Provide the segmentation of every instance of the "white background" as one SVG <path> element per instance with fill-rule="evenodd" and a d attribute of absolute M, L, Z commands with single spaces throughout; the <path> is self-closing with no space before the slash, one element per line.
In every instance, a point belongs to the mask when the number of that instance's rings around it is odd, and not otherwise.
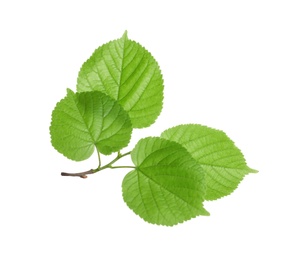
<path fill-rule="evenodd" d="M 0 1 L 0 57 L 1 97 L 0 102 L 1 124 L 0 145 L 1 155 L 0 202 L 0 260 L 19 259 L 73 259 L 208 259 L 302 259 L 301 244 L 301 201 L 302 195 L 301 142 L 302 24 L 302 1 L 255 0 L 251 1 L 185 1 Z M 50 143 L 49 126 L 51 112 L 57 102 L 65 96 L 66 87 L 75 90 L 77 74 L 81 65 L 99 45 L 120 37 L 127 28 L 129 37 L 141 43 L 151 52 L 160 64 L 165 79 L 165 101 L 162 113 L 154 125 L 147 129 L 134 131 L 129 151 L 141 137 L 160 134 L 166 128 L 183 123 L 198 123 L 224 130 L 244 153 L 249 166 L 259 170 L 258 174 L 248 175 L 232 195 L 217 201 L 204 203 L 211 217 L 199 217 L 172 228 L 147 224 L 126 207 L 121 195 L 121 182 L 127 170 L 107 170 L 87 179 L 60 177 L 60 171 L 82 171 L 97 166 L 96 155 L 81 163 L 70 161 L 53 149 Z M 132 163 L 127 158 L 124 164 Z"/>

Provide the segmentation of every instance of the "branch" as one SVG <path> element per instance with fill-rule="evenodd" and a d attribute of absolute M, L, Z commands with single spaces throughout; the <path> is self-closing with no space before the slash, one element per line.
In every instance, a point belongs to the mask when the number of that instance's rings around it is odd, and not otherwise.
<path fill-rule="evenodd" d="M 71 173 L 61 172 L 61 176 L 69 176 L 76 177 L 87 178 L 87 174 L 93 174 L 98 171 L 95 170 L 93 169 L 83 172 L 77 173 Z"/>
<path fill-rule="evenodd" d="M 136 167 L 128 166 L 116 166 L 114 167 L 111 165 L 123 157 L 131 154 L 131 152 L 128 152 L 124 154 L 122 154 L 119 152 L 118 151 L 117 157 L 107 164 L 102 167 L 100 167 L 100 158 L 98 153 L 99 163 L 99 164 L 98 168 L 89 170 L 84 172 L 76 173 L 71 173 L 61 172 L 61 176 L 68 176 L 75 177 L 86 178 L 88 177 L 87 174 L 93 174 L 102 170 L 109 168 L 113 169 L 116 168 L 134 168 Z"/>

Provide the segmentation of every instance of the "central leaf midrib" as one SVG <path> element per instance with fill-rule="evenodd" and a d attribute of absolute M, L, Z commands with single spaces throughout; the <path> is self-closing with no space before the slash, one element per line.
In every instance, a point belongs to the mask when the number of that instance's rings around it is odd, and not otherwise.
<path fill-rule="evenodd" d="M 209 167 L 223 169 L 234 170 L 247 171 L 251 170 L 248 168 L 241 168 L 227 167 L 215 165 L 207 164 L 198 162 L 199 161 L 195 159 L 197 161 L 201 167 L 206 166 L 204 167 Z"/>
<path fill-rule="evenodd" d="M 90 137 L 93 144 L 96 148 L 97 150 L 96 143 L 97 143 L 94 139 L 90 131 L 88 126 L 85 121 L 83 116 L 80 111 L 75 99 L 77 98 L 75 94 L 72 95 L 74 95 L 73 99 L 72 99 L 76 108 L 76 110 L 80 116 L 80 117 L 83 121 L 83 123 L 85 126 Z"/>
<path fill-rule="evenodd" d="M 127 39 L 128 38 L 124 38 L 123 36 L 123 42 L 122 51 L 121 58 L 122 56 L 120 71 L 120 76 L 118 82 L 118 87 L 117 100 L 119 100 L 120 92 L 122 77 L 123 73 L 123 69 L 125 56 L 125 43 Z"/>
<path fill-rule="evenodd" d="M 165 220 L 166 221 L 168 222 L 168 220 L 165 216 L 161 211 L 157 201 L 154 196 L 153 190 L 152 189 L 152 185 L 150 184 L 150 180 L 152 179 L 148 179 L 148 182 L 149 188 L 151 192 L 154 203 L 155 201 L 156 207 L 157 207 L 160 214 Z M 159 218 L 158 216 L 157 222 L 159 222 Z"/>

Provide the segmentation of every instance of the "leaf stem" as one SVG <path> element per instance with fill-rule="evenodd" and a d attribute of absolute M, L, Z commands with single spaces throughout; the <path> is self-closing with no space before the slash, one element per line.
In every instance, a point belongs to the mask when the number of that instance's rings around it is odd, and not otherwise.
<path fill-rule="evenodd" d="M 99 164 L 97 168 L 98 169 L 102 168 L 101 167 L 101 163 L 100 152 L 99 153 L 98 149 L 95 150 L 97 150 L 98 160 Z"/>
<path fill-rule="evenodd" d="M 104 166 L 99 169 L 102 170 L 107 168 L 111 168 L 113 163 L 114 163 L 123 157 L 128 156 L 126 155 L 130 155 L 131 152 L 128 152 L 124 154 L 122 154 L 119 152 L 118 151 L 117 157 L 110 162 Z"/>
<path fill-rule="evenodd" d="M 137 168 L 133 166 L 112 166 L 108 168 L 112 169 L 123 168 Z"/>
<path fill-rule="evenodd" d="M 86 175 L 88 174 L 93 174 L 97 172 L 101 171 L 108 168 L 112 169 L 119 168 L 136 168 L 133 166 L 112 166 L 113 163 L 126 156 L 131 154 L 131 151 L 124 154 L 121 154 L 120 151 L 119 151 L 116 157 L 112 161 L 105 165 L 101 167 L 101 161 L 99 151 L 98 154 L 98 158 L 99 164 L 97 168 L 95 169 L 91 169 L 87 171 L 76 173 L 71 173 L 61 172 L 61 176 L 68 176 L 85 178 L 89 177 Z"/>

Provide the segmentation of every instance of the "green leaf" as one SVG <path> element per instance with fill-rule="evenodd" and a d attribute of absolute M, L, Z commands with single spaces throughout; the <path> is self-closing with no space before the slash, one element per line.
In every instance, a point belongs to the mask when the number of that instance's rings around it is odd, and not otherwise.
<path fill-rule="evenodd" d="M 112 41 L 99 47 L 83 65 L 79 73 L 77 83 L 77 92 L 98 90 L 108 95 L 119 102 L 128 113 L 132 122 L 133 128 L 141 128 L 146 127 L 154 123 L 156 119 L 159 115 L 162 109 L 163 95 L 163 81 L 160 69 L 156 61 L 148 51 L 138 43 L 128 39 L 126 31 L 122 38 Z"/>
<path fill-rule="evenodd" d="M 55 149 L 70 159 L 77 161 L 85 160 L 91 156 L 95 147 L 99 152 L 107 155 L 119 150 L 127 145 L 130 141 L 132 130 L 131 122 L 128 115 L 118 103 L 108 96 L 98 91 L 78 93 L 74 93 L 69 89 L 65 98 L 58 102 L 52 113 L 52 119 L 50 127 L 51 141 Z"/>
<path fill-rule="evenodd" d="M 205 193 L 205 183 L 203 171 L 199 165 L 181 145 L 158 137 L 149 137 L 139 141 L 131 153 L 131 156 L 136 168 L 125 176 L 122 186 L 124 200 L 133 211 L 146 221 L 155 224 L 171 226 L 200 215 L 210 215 L 202 206 Z"/>
<path fill-rule="evenodd" d="M 189 124 L 187 125 L 182 125 L 171 128 L 162 133 L 161 137 L 178 143 L 185 147 L 192 156 L 200 165 L 206 173 L 206 181 L 207 187 L 206 200 L 214 200 L 230 194 L 235 190 L 246 174 L 258 172 L 248 167 L 242 153 L 235 145 L 232 140 L 228 138 L 224 132 L 200 125 Z"/>

